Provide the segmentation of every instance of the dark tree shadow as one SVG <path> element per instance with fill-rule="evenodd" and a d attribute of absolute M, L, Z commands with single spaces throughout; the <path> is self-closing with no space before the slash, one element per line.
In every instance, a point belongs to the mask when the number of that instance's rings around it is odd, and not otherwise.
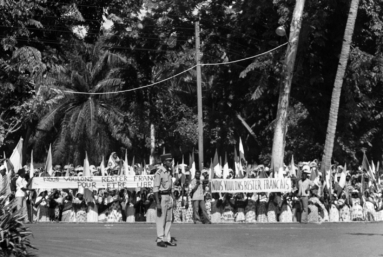
<path fill-rule="evenodd" d="M 383 236 L 383 234 L 366 233 L 348 233 L 349 235 L 360 236 Z"/>

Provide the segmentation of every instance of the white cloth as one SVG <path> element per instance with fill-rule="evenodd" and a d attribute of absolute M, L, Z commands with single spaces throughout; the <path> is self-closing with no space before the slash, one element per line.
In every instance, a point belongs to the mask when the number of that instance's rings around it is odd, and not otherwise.
<path fill-rule="evenodd" d="M 16 192 L 15 197 L 24 197 L 26 196 L 26 192 L 20 189 L 22 188 L 26 188 L 28 183 L 27 183 L 25 179 L 21 177 L 17 177 L 19 178 L 16 181 L 16 187 L 17 191 Z"/>

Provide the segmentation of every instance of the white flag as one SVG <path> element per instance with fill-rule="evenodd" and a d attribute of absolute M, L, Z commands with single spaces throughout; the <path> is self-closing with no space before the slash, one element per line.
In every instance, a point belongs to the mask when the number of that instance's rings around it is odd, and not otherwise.
<path fill-rule="evenodd" d="M 48 151 L 48 154 L 45 167 L 46 172 L 50 175 L 48 176 L 52 176 L 53 172 L 52 161 L 52 157 L 51 144 Z"/>
<path fill-rule="evenodd" d="M 23 142 L 23 138 L 20 138 L 20 139 L 17 145 L 13 151 L 13 152 L 10 158 L 10 161 L 14 167 L 14 172 L 18 173 L 17 172 L 22 168 L 22 156 Z"/>
<path fill-rule="evenodd" d="M 246 162 L 245 156 L 244 149 L 241 138 L 240 137 L 239 148 L 239 153 L 240 161 L 242 161 L 242 160 Z"/>
<path fill-rule="evenodd" d="M 33 151 L 32 149 L 31 156 L 30 171 L 30 177 L 31 179 L 34 175 L 34 171 L 33 158 Z"/>

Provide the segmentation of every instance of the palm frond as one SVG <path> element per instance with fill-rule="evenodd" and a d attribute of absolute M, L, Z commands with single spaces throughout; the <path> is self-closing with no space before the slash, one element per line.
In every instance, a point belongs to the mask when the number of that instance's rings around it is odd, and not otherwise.
<path fill-rule="evenodd" d="M 107 76 L 108 72 L 112 69 L 123 65 L 127 63 L 126 59 L 122 56 L 121 55 L 112 53 L 108 51 L 105 51 L 105 52 L 98 61 L 94 64 L 93 69 L 91 75 L 91 82 L 93 85 L 98 83 L 101 80 Z"/>
<path fill-rule="evenodd" d="M 89 86 L 86 82 L 86 81 L 83 76 L 80 75 L 77 71 L 73 71 L 71 76 L 71 80 L 73 84 L 74 88 L 81 92 L 88 92 L 89 90 Z"/>
<path fill-rule="evenodd" d="M 124 116 L 120 111 L 115 108 L 111 106 L 104 105 L 100 105 L 98 109 L 98 116 L 108 127 L 108 129 L 111 134 L 111 136 L 123 144 L 124 146 L 129 147 L 131 146 L 131 142 L 129 138 L 130 131 L 128 131 L 128 128 L 124 126 Z"/>
<path fill-rule="evenodd" d="M 110 79 L 105 79 L 101 81 L 95 86 L 91 92 L 95 92 L 106 91 L 106 92 L 115 90 L 120 86 L 124 84 L 123 80 L 118 78 L 108 78 Z"/>
<path fill-rule="evenodd" d="M 68 128 L 69 126 L 69 121 L 70 121 L 72 117 L 71 113 L 67 113 L 61 123 L 61 126 L 59 135 L 53 145 L 53 161 L 56 163 L 60 163 L 63 158 L 65 155 L 68 144 L 70 132 Z"/>
<path fill-rule="evenodd" d="M 85 103 L 79 108 L 81 108 L 78 114 L 75 127 L 71 134 L 74 141 L 77 141 L 83 134 L 85 126 L 86 113 L 85 108 L 86 110 L 86 103 Z"/>
<path fill-rule="evenodd" d="M 61 119 L 65 114 L 65 110 L 68 105 L 68 104 L 64 102 L 64 103 L 59 105 L 54 108 L 45 116 L 42 119 L 39 123 L 37 127 L 41 130 L 48 131 L 50 130 L 56 125 L 57 121 Z"/>
<path fill-rule="evenodd" d="M 87 120 L 86 125 L 88 136 L 91 137 L 94 135 L 94 131 L 96 130 L 97 126 L 97 115 L 96 117 L 98 107 L 97 106 L 94 101 L 90 96 L 87 102 L 86 109 L 87 116 L 86 114 Z"/>

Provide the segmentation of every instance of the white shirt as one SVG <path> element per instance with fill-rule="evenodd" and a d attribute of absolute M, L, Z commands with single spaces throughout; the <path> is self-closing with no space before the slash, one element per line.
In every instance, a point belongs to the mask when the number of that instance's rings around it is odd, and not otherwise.
<path fill-rule="evenodd" d="M 17 181 L 16 179 L 16 187 L 17 191 L 16 192 L 15 197 L 24 197 L 26 196 L 26 192 L 24 192 L 24 191 L 20 189 L 22 188 L 26 188 L 28 183 L 27 183 L 25 179 L 21 177 L 18 177 Z"/>

